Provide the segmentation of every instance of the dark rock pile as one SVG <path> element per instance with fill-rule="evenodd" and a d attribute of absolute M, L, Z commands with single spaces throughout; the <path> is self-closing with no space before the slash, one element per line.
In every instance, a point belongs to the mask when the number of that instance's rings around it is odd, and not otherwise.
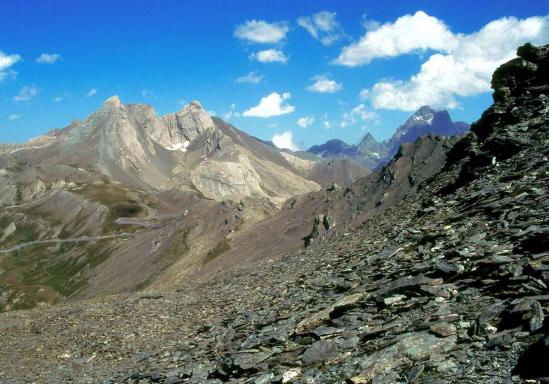
<path fill-rule="evenodd" d="M 549 48 L 526 45 L 517 50 L 520 57 L 500 67 L 494 75 L 495 102 L 474 126 L 471 134 L 459 142 L 451 152 L 445 170 L 424 184 L 418 193 L 354 230 L 343 232 L 304 251 L 270 263 L 224 275 L 202 287 L 209 292 L 210 305 L 221 308 L 216 317 L 205 323 L 174 351 L 146 358 L 128 372 L 112 376 L 111 382 L 218 383 L 227 382 L 260 384 L 279 383 L 513 383 L 531 379 L 549 382 L 549 322 L 546 317 L 549 307 L 549 228 L 547 191 L 549 176 L 549 81 Z"/>

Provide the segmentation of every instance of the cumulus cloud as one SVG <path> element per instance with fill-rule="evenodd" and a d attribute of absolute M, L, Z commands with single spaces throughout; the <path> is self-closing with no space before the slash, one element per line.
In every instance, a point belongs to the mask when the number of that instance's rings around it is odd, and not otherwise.
<path fill-rule="evenodd" d="M 273 136 L 271 140 L 276 147 L 283 149 L 288 149 L 292 151 L 296 151 L 299 149 L 298 145 L 294 142 L 293 137 L 293 133 L 290 131 L 286 131 L 279 134 L 278 133 L 274 135 Z"/>
<path fill-rule="evenodd" d="M 342 65 L 352 67 L 366 64 L 375 58 L 394 57 L 416 51 L 424 51 L 430 49 L 445 51 L 455 48 L 458 43 L 458 37 L 451 32 L 444 22 L 421 11 L 417 11 L 414 15 L 407 15 L 399 17 L 394 23 L 387 23 L 367 32 L 359 41 L 343 48 L 335 63 Z"/>
<path fill-rule="evenodd" d="M 366 106 L 363 104 L 359 104 L 353 108 L 350 112 L 346 112 L 342 114 L 342 117 L 340 123 L 340 128 L 345 128 L 358 122 L 374 121 L 378 120 L 378 116 L 375 112 L 366 110 Z"/>
<path fill-rule="evenodd" d="M 314 117 L 312 116 L 304 116 L 306 117 L 302 117 L 297 120 L 297 125 L 303 128 L 306 128 L 310 126 L 314 123 Z"/>
<path fill-rule="evenodd" d="M 337 21 L 335 12 L 322 11 L 311 16 L 300 17 L 297 21 L 298 25 L 302 27 L 310 33 L 313 38 L 321 42 L 323 45 L 328 46 L 334 43 L 343 36 L 343 31 L 341 26 Z"/>
<path fill-rule="evenodd" d="M 12 121 L 19 120 L 21 117 L 21 115 L 17 114 L 12 114 L 8 116 L 8 120 Z"/>
<path fill-rule="evenodd" d="M 36 60 L 37 63 L 42 64 L 53 64 L 61 58 L 60 54 L 54 53 L 42 53 Z"/>
<path fill-rule="evenodd" d="M 252 53 L 249 57 L 250 60 L 255 60 L 264 63 L 272 63 L 277 62 L 281 63 L 286 64 L 288 60 L 283 51 L 276 49 L 268 49 L 266 50 L 262 50 L 255 53 Z"/>
<path fill-rule="evenodd" d="M 506 17 L 492 21 L 473 34 L 454 34 L 444 27 L 442 21 L 429 23 L 434 34 L 436 24 L 440 26 L 439 31 L 442 37 L 432 38 L 428 46 L 411 49 L 414 44 L 408 44 L 405 49 L 390 50 L 403 53 L 429 48 L 440 51 L 430 55 L 422 65 L 418 73 L 406 80 L 394 80 L 377 82 L 372 88 L 361 91 L 361 99 L 369 100 L 375 108 L 393 109 L 409 111 L 414 111 L 423 104 L 441 108 L 459 108 L 458 97 L 465 97 L 490 91 L 491 76 L 496 68 L 503 63 L 515 57 L 517 47 L 525 43 L 544 44 L 549 40 L 549 16 L 521 19 Z M 378 41 L 376 44 L 402 47 L 398 37 L 385 32 L 386 41 Z M 354 63 L 366 63 L 376 55 L 361 55 L 361 61 L 355 59 Z M 447 46 L 438 45 L 445 40 L 449 41 Z M 377 30 L 387 28 L 387 23 Z M 344 51 L 338 60 L 348 53 Z M 345 60 L 350 60 L 351 55 L 347 55 Z M 354 59 L 360 57 L 355 54 Z"/>
<path fill-rule="evenodd" d="M 97 94 L 97 89 L 93 88 L 92 88 L 87 92 L 87 96 L 90 97 L 91 97 Z"/>
<path fill-rule="evenodd" d="M 38 95 L 39 91 L 39 89 L 34 85 L 30 85 L 26 86 L 23 86 L 20 90 L 18 94 L 13 98 L 15 102 L 28 101 L 29 101 Z"/>
<path fill-rule="evenodd" d="M 261 117 L 265 118 L 292 113 L 295 109 L 295 107 L 287 103 L 287 100 L 291 97 L 291 93 L 286 93 L 280 94 L 276 92 L 272 92 L 271 94 L 262 98 L 261 99 L 258 105 L 247 110 L 243 114 L 243 116 L 252 117 Z"/>
<path fill-rule="evenodd" d="M 17 73 L 9 68 L 19 61 L 21 60 L 21 56 L 17 54 L 8 55 L 0 51 L 0 81 L 11 75 L 12 77 Z"/>
<path fill-rule="evenodd" d="M 258 72 L 254 71 L 247 74 L 236 79 L 237 84 L 238 83 L 248 83 L 257 84 L 261 82 L 263 78 L 263 75 L 260 75 Z"/>
<path fill-rule="evenodd" d="M 234 36 L 240 39 L 249 41 L 255 43 L 259 43 L 263 44 L 280 42 L 281 40 L 285 39 L 286 35 L 289 30 L 287 23 L 283 22 L 268 23 L 268 22 L 261 20 L 250 20 L 242 24 L 237 26 L 234 31 Z"/>
<path fill-rule="evenodd" d="M 342 85 L 331 79 L 325 75 L 318 75 L 313 77 L 314 83 L 306 89 L 312 92 L 325 93 L 334 93 L 339 91 L 342 89 Z"/>

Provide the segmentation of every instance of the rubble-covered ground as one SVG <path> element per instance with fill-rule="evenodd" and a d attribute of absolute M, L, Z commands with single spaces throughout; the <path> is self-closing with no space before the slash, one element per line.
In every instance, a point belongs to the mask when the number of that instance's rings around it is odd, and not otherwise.
<path fill-rule="evenodd" d="M 213 383 L 494 383 L 549 382 L 549 246 L 548 188 L 549 174 L 549 46 L 538 48 L 527 45 L 519 49 L 519 58 L 502 66 L 494 75 L 495 103 L 472 128 L 472 133 L 453 146 L 444 170 L 423 184 L 417 192 L 356 228 L 336 227 L 306 250 L 222 274 L 200 284 L 166 292 L 116 296 L 85 302 L 0 314 L 0 382 Z"/>

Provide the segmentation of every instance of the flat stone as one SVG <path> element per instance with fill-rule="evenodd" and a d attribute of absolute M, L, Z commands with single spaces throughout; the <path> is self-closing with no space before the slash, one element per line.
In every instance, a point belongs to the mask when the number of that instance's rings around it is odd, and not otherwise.
<path fill-rule="evenodd" d="M 440 322 L 441 323 L 436 323 L 431 325 L 430 327 L 430 331 L 437 336 L 442 337 L 447 337 L 453 335 L 455 335 L 457 332 L 456 326 L 450 323 Z"/>
<path fill-rule="evenodd" d="M 309 317 L 303 320 L 297 325 L 295 329 L 295 333 L 302 333 L 306 331 L 311 331 L 325 322 L 329 320 L 331 316 L 347 309 L 351 308 L 360 300 L 365 297 L 363 292 L 343 297 L 331 306 L 321 311 L 316 313 Z"/>
<path fill-rule="evenodd" d="M 339 347 L 336 341 L 332 340 L 319 340 L 312 344 L 303 354 L 302 359 L 303 363 L 307 365 L 321 363 L 325 362 L 338 356 L 340 352 Z"/>

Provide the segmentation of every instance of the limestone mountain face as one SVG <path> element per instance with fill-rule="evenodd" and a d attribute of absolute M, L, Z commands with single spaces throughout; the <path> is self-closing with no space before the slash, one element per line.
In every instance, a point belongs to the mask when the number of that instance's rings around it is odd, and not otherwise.
<path fill-rule="evenodd" d="M 457 136 L 464 134 L 469 130 L 469 125 L 462 122 L 453 122 L 450 117 L 449 113 L 445 110 L 437 111 L 428 106 L 423 106 L 406 120 L 404 124 L 397 128 L 395 132 L 391 138 L 382 142 L 378 142 L 370 133 L 367 133 L 358 145 L 349 145 L 340 140 L 331 140 L 321 145 L 311 147 L 308 151 L 324 158 L 349 158 L 359 162 L 370 169 L 377 169 L 389 162 L 396 153 L 401 145 L 414 142 L 423 135 L 430 134 L 446 137 Z"/>
<path fill-rule="evenodd" d="M 31 165 L 43 164 L 72 165 L 86 169 L 92 169 L 113 181 L 147 190 L 161 190 L 176 188 L 189 190 L 195 189 L 209 198 L 220 200 L 237 200 L 247 197 L 271 198 L 275 204 L 279 204 L 292 195 L 310 191 L 318 188 L 315 184 L 305 179 L 279 154 L 273 154 L 274 159 L 263 160 L 245 141 L 236 142 L 237 137 L 244 134 L 238 131 L 233 137 L 229 136 L 221 121 L 215 122 L 204 110 L 198 102 L 194 101 L 175 114 L 158 117 L 151 105 L 123 104 L 117 96 L 113 96 L 104 103 L 100 109 L 82 122 L 76 122 L 67 127 L 34 140 L 29 146 L 20 148 L 12 154 L 19 160 L 26 161 Z M 255 147 L 263 145 L 259 141 Z"/>
<path fill-rule="evenodd" d="M 87 297 L 130 290 L 149 284 L 170 267 L 177 264 L 177 274 L 188 274 L 202 265 L 203 261 L 231 231 L 245 228 L 276 212 L 288 198 L 320 189 L 320 185 L 308 177 L 300 167 L 288 160 L 292 156 L 262 142 L 207 114 L 198 102 L 192 102 L 173 114 L 158 116 L 150 105 L 125 104 L 114 95 L 84 121 L 75 121 L 65 128 L 54 130 L 23 145 L 3 145 L 0 153 L 0 309 L 26 308 L 41 302 L 54 302 L 67 297 Z M 25 279 L 26 275 L 34 275 L 32 280 Z M 309 161 L 311 167 L 319 161 Z"/>

